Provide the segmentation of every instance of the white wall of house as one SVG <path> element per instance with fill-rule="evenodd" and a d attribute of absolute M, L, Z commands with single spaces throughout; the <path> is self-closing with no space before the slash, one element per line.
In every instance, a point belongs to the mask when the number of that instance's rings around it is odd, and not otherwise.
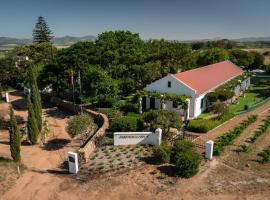
<path fill-rule="evenodd" d="M 173 76 L 169 73 L 168 75 L 146 86 L 145 91 L 154 92 L 164 93 L 181 95 L 185 95 L 189 97 L 191 97 L 191 99 L 195 99 L 196 94 L 194 90 L 178 80 Z M 165 101 L 166 109 L 171 110 L 175 110 L 182 115 L 183 111 L 184 110 L 180 109 L 173 108 L 173 104 L 172 101 L 166 100 Z M 190 103 L 189 111 L 189 115 L 192 119 L 194 116 L 194 110 L 193 105 L 194 107 L 194 101 L 191 100 Z M 146 102 L 146 108 L 150 108 L 150 98 L 147 98 Z M 155 102 L 155 106 L 156 108 L 160 108 L 160 102 Z M 170 82 L 171 86 L 172 87 L 168 87 L 168 82 Z"/>
<path fill-rule="evenodd" d="M 165 93 L 181 95 L 186 95 L 191 97 L 195 96 L 195 91 L 191 88 L 187 86 L 175 78 L 170 74 L 168 74 L 168 75 L 146 86 L 144 90 L 146 91 L 153 92 Z M 168 82 L 170 81 L 171 83 L 171 87 L 168 87 Z"/>

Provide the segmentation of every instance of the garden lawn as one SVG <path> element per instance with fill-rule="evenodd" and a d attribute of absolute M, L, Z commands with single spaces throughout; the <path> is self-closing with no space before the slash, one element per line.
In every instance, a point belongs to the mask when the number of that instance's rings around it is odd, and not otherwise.
<path fill-rule="evenodd" d="M 235 104 L 231 106 L 230 110 L 234 113 L 245 110 L 244 109 L 246 104 L 247 105 L 249 106 L 256 103 L 257 103 L 270 96 L 270 86 L 268 85 L 261 85 L 259 86 L 253 85 L 252 84 L 249 90 L 245 92 L 245 96 L 243 97 L 239 97 L 238 102 Z"/>

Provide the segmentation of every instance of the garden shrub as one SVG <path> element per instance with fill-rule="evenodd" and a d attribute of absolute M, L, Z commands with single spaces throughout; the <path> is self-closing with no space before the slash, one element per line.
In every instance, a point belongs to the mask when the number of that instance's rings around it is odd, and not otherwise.
<path fill-rule="evenodd" d="M 186 151 L 178 153 L 177 153 L 175 158 L 176 162 L 175 164 L 176 170 L 176 174 L 181 177 L 187 178 L 191 177 L 197 173 L 198 171 L 199 166 L 200 162 L 200 158 L 198 154 L 196 152 L 189 150 L 190 151 Z"/>
<path fill-rule="evenodd" d="M 250 140 L 253 144 L 258 138 L 260 136 L 264 133 L 265 133 L 268 128 L 269 128 L 270 124 L 270 118 L 267 118 L 264 122 L 264 124 L 259 128 L 260 129 L 256 131 L 250 139 Z"/>
<path fill-rule="evenodd" d="M 268 149 L 262 150 L 264 151 L 258 154 L 261 158 L 262 156 L 262 158 L 261 162 L 264 163 L 268 163 L 270 160 L 270 146 Z"/>
<path fill-rule="evenodd" d="M 229 111 L 229 107 L 226 103 L 222 102 L 218 102 L 214 103 L 210 108 L 210 111 L 212 111 L 217 114 L 222 115 L 224 115 L 228 113 Z"/>
<path fill-rule="evenodd" d="M 90 131 L 90 129 L 95 129 L 96 127 L 96 125 L 93 120 L 89 115 L 84 113 L 81 113 L 73 117 L 68 121 L 66 129 L 67 133 L 73 138 L 78 135 L 83 135 L 88 131 Z"/>
<path fill-rule="evenodd" d="M 224 151 L 224 147 L 228 145 L 232 144 L 233 140 L 241 134 L 251 123 L 255 122 L 258 118 L 258 116 L 256 115 L 251 115 L 239 125 L 233 129 L 233 130 L 226 133 L 219 137 L 218 137 L 217 141 L 215 141 L 214 149 L 213 154 L 216 155 L 222 155 L 220 154 Z"/>
<path fill-rule="evenodd" d="M 209 131 L 223 123 L 234 117 L 234 114 L 232 113 L 228 113 L 221 116 L 211 119 L 199 119 L 191 120 L 186 128 L 190 131 L 194 132 L 205 133 Z"/>
<path fill-rule="evenodd" d="M 118 118 L 122 116 L 122 113 L 117 110 L 114 108 L 100 108 L 96 110 L 99 112 L 105 114 L 108 118 L 110 122 L 116 118 Z"/>
<path fill-rule="evenodd" d="M 110 128 L 110 130 L 114 132 L 121 131 L 137 131 L 142 129 L 143 127 L 143 123 L 140 117 L 134 116 L 124 116 L 119 118 L 118 118 L 112 121 Z"/>
<path fill-rule="evenodd" d="M 116 104 L 117 100 L 116 98 L 108 95 L 99 95 L 95 97 L 94 97 L 92 101 L 92 105 L 96 107 L 105 108 L 111 108 Z"/>
<path fill-rule="evenodd" d="M 183 140 L 179 140 L 177 141 L 176 141 L 171 150 L 171 159 L 170 157 L 171 162 L 175 164 L 176 162 L 176 157 L 178 153 L 182 153 L 188 151 L 196 152 L 195 151 L 195 147 L 194 143 L 193 143 L 190 141 Z"/>
<path fill-rule="evenodd" d="M 170 161 L 170 156 L 171 152 L 170 151 L 170 147 L 164 144 L 163 144 L 159 146 L 157 146 L 155 147 L 153 151 L 154 151 L 154 154 L 157 160 L 162 163 L 169 163 Z"/>
<path fill-rule="evenodd" d="M 163 131 L 163 138 L 165 139 L 167 135 L 168 137 L 169 129 L 171 128 L 175 128 L 180 129 L 182 122 L 181 118 L 177 112 L 173 110 L 150 110 L 149 112 L 145 112 L 143 115 L 143 119 L 145 123 L 147 123 L 151 131 L 153 131 L 157 129 L 157 128 L 161 128 Z"/>
<path fill-rule="evenodd" d="M 120 106 L 120 111 L 124 112 L 125 113 L 131 112 L 136 113 L 140 112 L 139 111 L 139 105 L 135 103 L 126 103 L 128 104 L 124 104 Z"/>

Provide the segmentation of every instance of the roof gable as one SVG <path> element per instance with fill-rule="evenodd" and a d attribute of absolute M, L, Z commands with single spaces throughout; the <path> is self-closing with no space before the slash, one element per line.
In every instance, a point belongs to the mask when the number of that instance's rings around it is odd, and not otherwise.
<path fill-rule="evenodd" d="M 217 63 L 207 66 L 201 67 L 187 71 L 181 73 L 173 74 L 174 77 L 196 91 L 196 94 L 201 94 L 219 86 L 232 79 L 242 74 L 243 70 L 231 62 L 229 61 L 224 61 L 222 62 Z"/>

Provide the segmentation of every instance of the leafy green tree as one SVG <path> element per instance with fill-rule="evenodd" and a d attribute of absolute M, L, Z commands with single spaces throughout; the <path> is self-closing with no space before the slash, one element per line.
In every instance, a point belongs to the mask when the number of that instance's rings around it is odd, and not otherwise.
<path fill-rule="evenodd" d="M 10 145 L 10 149 L 11 155 L 14 161 L 17 162 L 21 160 L 20 152 L 21 140 L 20 132 L 18 128 L 17 123 L 12 106 L 10 106 L 9 108 L 10 114 L 9 112 L 10 118 L 9 127 Z"/>
<path fill-rule="evenodd" d="M 232 62 L 233 62 L 239 66 L 243 66 L 248 67 L 252 66 L 252 65 L 254 62 L 254 55 L 250 52 L 239 49 L 234 49 L 230 51 L 230 55 Z"/>
<path fill-rule="evenodd" d="M 30 96 L 28 96 L 27 102 L 28 110 L 28 114 L 27 127 L 28 139 L 29 139 L 31 144 L 36 144 L 38 137 L 39 132 L 36 118 L 32 102 Z"/>
<path fill-rule="evenodd" d="M 162 129 L 164 134 L 163 137 L 164 139 L 168 139 L 169 135 L 168 136 L 170 127 L 171 128 L 175 128 L 179 129 L 181 127 L 182 123 L 181 117 L 179 115 L 176 111 L 172 110 L 150 110 L 149 112 L 145 112 L 143 115 L 144 122 L 146 122 L 149 126 L 149 128 L 153 131 L 158 128 L 160 128 Z"/>
<path fill-rule="evenodd" d="M 41 131 L 42 127 L 42 110 L 41 99 L 37 83 L 36 76 L 34 73 L 34 69 L 35 68 L 31 67 L 30 72 L 30 93 L 31 101 L 33 104 L 33 108 L 37 124 L 38 130 Z"/>
<path fill-rule="evenodd" d="M 212 64 L 223 61 L 227 59 L 229 59 L 229 54 L 227 50 L 217 48 L 213 48 L 213 49 L 206 50 L 199 54 L 197 62 L 199 66 L 205 66 L 211 64 Z"/>
<path fill-rule="evenodd" d="M 114 97 L 116 96 L 119 90 L 119 88 L 118 81 L 112 78 L 111 77 L 108 73 L 108 72 L 99 67 L 91 66 L 89 66 L 86 70 L 82 72 L 82 83 L 83 91 L 85 91 L 85 94 L 90 96 L 93 97 L 100 95 L 106 95 Z"/>
<path fill-rule="evenodd" d="M 52 32 L 47 24 L 47 23 L 43 17 L 41 16 L 39 16 L 37 20 L 37 22 L 33 31 L 33 39 L 34 43 L 51 43 L 52 39 L 53 39 Z"/>
<path fill-rule="evenodd" d="M 254 68 L 259 68 L 263 66 L 264 65 L 264 61 L 265 59 L 264 55 L 260 54 L 259 52 L 253 51 L 254 52 L 250 52 L 254 55 L 254 59 L 252 65 Z"/>

